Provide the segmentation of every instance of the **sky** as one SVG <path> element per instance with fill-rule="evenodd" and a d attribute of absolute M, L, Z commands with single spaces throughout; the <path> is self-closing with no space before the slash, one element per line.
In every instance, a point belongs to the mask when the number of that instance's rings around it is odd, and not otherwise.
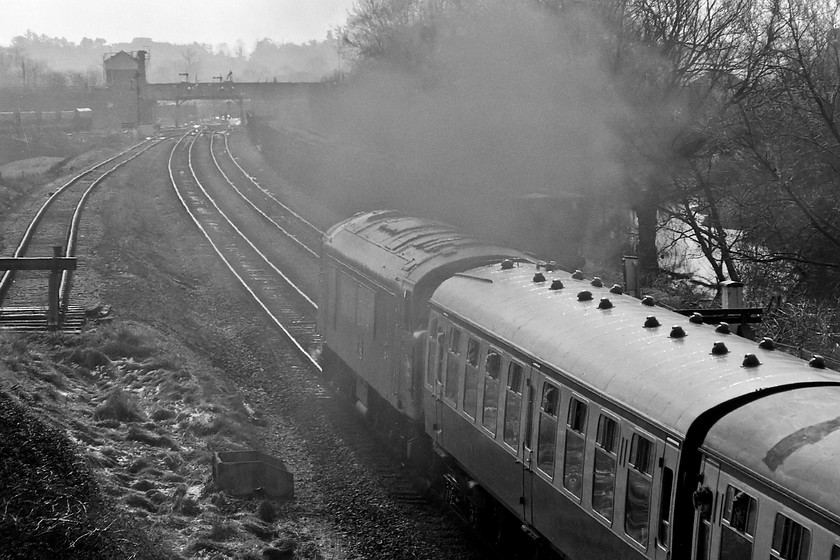
<path fill-rule="evenodd" d="M 25 34 L 29 30 L 39 35 L 65 39 L 77 44 L 85 37 L 92 39 L 101 38 L 110 43 L 130 42 L 134 37 L 148 37 L 155 41 L 182 44 L 198 43 L 216 45 L 226 43 L 233 48 L 241 38 L 247 51 L 251 50 L 257 41 L 268 38 L 275 42 L 301 43 L 325 39 L 327 31 L 345 23 L 355 0 L 131 0 L 118 2 L 98 0 L 0 0 L 0 46 L 9 46 L 13 37 Z"/>

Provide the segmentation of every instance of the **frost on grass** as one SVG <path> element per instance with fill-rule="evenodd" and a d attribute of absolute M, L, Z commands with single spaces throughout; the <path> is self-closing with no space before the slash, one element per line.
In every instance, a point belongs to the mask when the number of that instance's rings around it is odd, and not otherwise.
<path fill-rule="evenodd" d="M 108 394 L 104 403 L 96 408 L 94 412 L 94 419 L 99 420 L 110 419 L 122 422 L 141 422 L 146 420 L 145 416 L 136 400 L 118 387 L 114 387 Z"/>

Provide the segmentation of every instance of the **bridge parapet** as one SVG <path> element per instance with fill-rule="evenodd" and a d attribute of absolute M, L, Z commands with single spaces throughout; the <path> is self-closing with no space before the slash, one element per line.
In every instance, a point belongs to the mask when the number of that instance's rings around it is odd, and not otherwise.
<path fill-rule="evenodd" d="M 168 83 L 146 84 L 141 87 L 140 97 L 147 101 L 180 101 L 194 99 L 220 100 L 263 99 L 299 99 L 308 97 L 316 90 L 329 84 L 314 82 L 226 82 L 196 83 L 183 82 L 175 83 Z"/>

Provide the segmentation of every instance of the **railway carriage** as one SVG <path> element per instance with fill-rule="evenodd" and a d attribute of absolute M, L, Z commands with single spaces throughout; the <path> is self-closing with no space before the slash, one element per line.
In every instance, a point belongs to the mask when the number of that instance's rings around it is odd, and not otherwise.
<path fill-rule="evenodd" d="M 415 335 L 425 329 L 428 318 L 427 303 L 432 292 L 442 280 L 461 269 L 506 258 L 525 258 L 521 253 L 483 243 L 460 234 L 448 226 L 432 221 L 406 217 L 390 210 L 357 215 L 326 232 L 322 256 L 322 291 L 319 322 L 324 342 L 323 359 L 324 367 L 353 398 L 360 409 L 377 421 L 401 427 L 393 437 L 413 441 L 422 430 L 422 397 L 420 377 L 425 339 Z"/>
<path fill-rule="evenodd" d="M 552 554 L 573 559 L 605 558 L 713 560 L 840 560 L 840 377 L 793 357 L 628 296 L 497 247 L 483 245 L 430 222 L 380 212 L 358 215 L 332 229 L 325 240 L 324 297 L 321 309 L 327 371 L 348 380 L 361 409 L 371 407 L 418 450 L 434 450 L 432 464 L 441 467 L 449 501 L 478 528 L 496 530 L 509 517 Z"/>

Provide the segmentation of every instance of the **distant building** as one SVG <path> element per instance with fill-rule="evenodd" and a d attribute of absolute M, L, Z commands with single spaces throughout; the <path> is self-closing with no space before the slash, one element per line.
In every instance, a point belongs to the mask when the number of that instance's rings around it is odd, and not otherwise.
<path fill-rule="evenodd" d="M 132 126 L 149 120 L 149 108 L 140 102 L 140 92 L 146 83 L 146 65 L 147 51 L 140 50 L 135 53 L 120 51 L 115 54 L 107 56 L 104 61 L 105 77 L 105 85 L 109 93 L 108 109 L 110 126 Z"/>
<path fill-rule="evenodd" d="M 139 69 L 139 65 L 137 59 L 129 53 L 121 51 L 104 59 L 105 77 L 106 87 L 117 89 L 136 89 Z"/>

